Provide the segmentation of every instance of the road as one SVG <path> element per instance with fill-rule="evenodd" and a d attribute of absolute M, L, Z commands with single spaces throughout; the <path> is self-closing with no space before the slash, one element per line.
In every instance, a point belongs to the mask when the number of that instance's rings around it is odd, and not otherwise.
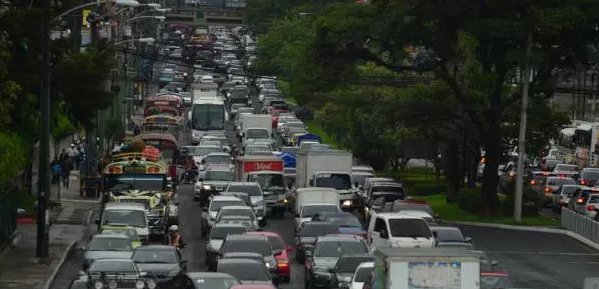
<path fill-rule="evenodd" d="M 519 287 L 548 289 L 557 288 L 582 288 L 584 277 L 599 276 L 599 253 L 576 241 L 564 236 L 552 234 L 496 229 L 468 226 L 462 226 L 465 235 L 473 238 L 476 249 L 486 251 L 492 259 L 499 261 L 500 265 L 507 271 Z M 180 185 L 177 189 L 180 217 L 180 230 L 187 245 L 182 251 L 184 259 L 188 261 L 188 272 L 205 271 L 204 261 L 206 241 L 201 238 L 200 223 L 201 210 L 198 204 L 193 199 L 192 185 Z M 52 288 L 57 289 L 63 289 L 68 288 L 70 281 L 77 276 L 83 262 L 83 254 L 79 251 L 75 251 L 69 258 L 61 270 Z M 264 231 L 273 231 L 278 233 L 285 239 L 288 244 L 293 244 L 293 221 L 291 216 L 287 215 L 284 219 L 269 219 Z M 298 289 L 303 288 L 303 265 L 297 263 L 294 258 L 290 258 L 292 265 L 292 275 L 290 283 L 280 285 L 284 289 Z M 228 124 L 229 138 L 236 141 L 232 133 L 232 125 Z M 253 103 L 258 104 L 257 95 L 253 92 L 252 97 Z M 182 137 L 182 144 L 188 144 L 190 137 Z"/>

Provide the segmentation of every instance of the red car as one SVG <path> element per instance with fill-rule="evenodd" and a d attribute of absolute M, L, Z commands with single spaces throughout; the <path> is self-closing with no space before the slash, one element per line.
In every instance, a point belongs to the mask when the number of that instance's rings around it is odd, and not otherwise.
<path fill-rule="evenodd" d="M 275 128 L 277 127 L 280 114 L 281 113 L 287 113 L 290 111 L 287 109 L 276 109 L 273 107 L 271 107 L 268 112 L 271 116 L 271 123 L 273 128 Z"/>
<path fill-rule="evenodd" d="M 281 250 L 281 254 L 275 257 L 277 264 L 278 273 L 280 278 L 282 282 L 289 282 L 291 274 L 291 267 L 289 255 L 288 253 L 292 251 L 294 247 L 286 245 L 282 237 L 278 234 L 273 232 L 268 232 L 263 231 L 259 232 L 249 232 L 245 234 L 263 235 L 267 237 L 271 246 L 274 250 Z"/>

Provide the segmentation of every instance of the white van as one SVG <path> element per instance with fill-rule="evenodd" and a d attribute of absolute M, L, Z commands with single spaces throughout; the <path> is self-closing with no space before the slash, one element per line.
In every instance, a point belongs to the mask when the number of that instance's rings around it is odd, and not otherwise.
<path fill-rule="evenodd" d="M 337 190 L 333 188 L 317 187 L 312 187 L 308 188 L 298 188 L 295 193 L 296 193 L 295 212 L 299 213 L 302 206 L 310 204 L 333 204 L 339 207 L 339 194 Z"/>
<path fill-rule="evenodd" d="M 435 247 L 435 239 L 431 230 L 427 222 L 423 218 L 412 215 L 399 212 L 400 213 L 379 213 L 372 217 L 369 223 L 368 230 L 368 242 L 372 249 L 379 247 L 423 248 L 431 248 Z"/>
<path fill-rule="evenodd" d="M 136 231 L 140 239 L 143 243 L 147 243 L 149 240 L 148 212 L 144 205 L 140 203 L 133 203 L 127 202 L 125 203 L 107 203 L 102 213 L 100 220 L 96 220 L 96 222 L 99 226 L 99 230 L 106 226 L 117 225 L 126 225 L 135 228 Z"/>

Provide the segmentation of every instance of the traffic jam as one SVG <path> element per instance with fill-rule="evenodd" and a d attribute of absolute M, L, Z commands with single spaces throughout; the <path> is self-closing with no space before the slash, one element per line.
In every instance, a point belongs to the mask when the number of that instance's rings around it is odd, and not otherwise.
<path fill-rule="evenodd" d="M 296 105 L 287 102 L 276 77 L 246 75 L 255 60 L 256 42 L 239 28 L 211 27 L 207 29 L 194 29 L 184 26 L 167 26 L 160 70 L 158 90 L 146 98 L 138 131 L 126 137 L 114 151 L 103 171 L 102 211 L 96 221 L 97 232 L 83 249 L 84 261 L 78 277 L 73 280 L 71 288 L 142 288 L 257 289 L 290 288 L 322 289 L 420 288 L 515 288 L 507 272 L 483 251 L 476 250 L 475 241 L 464 235 L 458 227 L 443 225 L 428 203 L 411 199 L 401 181 L 377 176 L 370 165 L 356 163 L 350 151 L 339 150 L 324 142 L 294 113 Z M 586 187 L 580 191 L 580 180 L 587 180 L 587 171 L 582 171 L 578 182 L 565 180 L 561 173 L 568 174 L 568 168 L 557 165 L 554 172 L 537 174 L 530 180 L 560 193 L 558 198 L 547 198 L 547 204 L 557 207 L 568 205 L 586 212 L 588 205 L 599 198 L 599 194 Z M 579 198 L 586 198 L 584 204 L 578 202 Z"/>

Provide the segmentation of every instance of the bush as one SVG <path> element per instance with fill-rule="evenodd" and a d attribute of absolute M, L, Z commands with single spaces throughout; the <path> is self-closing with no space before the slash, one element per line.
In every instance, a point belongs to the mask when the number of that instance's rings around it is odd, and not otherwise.
<path fill-rule="evenodd" d="M 482 199 L 481 192 L 479 186 L 474 188 L 465 188 L 461 195 L 459 197 L 459 207 L 463 210 L 474 214 L 478 213 L 482 205 Z"/>
<path fill-rule="evenodd" d="M 447 185 L 438 183 L 418 183 L 413 186 L 413 188 L 411 191 L 413 195 L 418 196 L 428 196 L 436 194 L 445 193 L 446 193 L 448 188 Z"/>
<path fill-rule="evenodd" d="M 539 212 L 538 209 L 540 206 L 540 201 L 539 194 L 535 191 L 529 186 L 525 186 L 523 189 L 522 204 L 522 217 L 528 217 L 537 216 Z M 507 195 L 500 203 L 501 212 L 503 216 L 513 216 L 514 200 L 514 195 Z"/>

